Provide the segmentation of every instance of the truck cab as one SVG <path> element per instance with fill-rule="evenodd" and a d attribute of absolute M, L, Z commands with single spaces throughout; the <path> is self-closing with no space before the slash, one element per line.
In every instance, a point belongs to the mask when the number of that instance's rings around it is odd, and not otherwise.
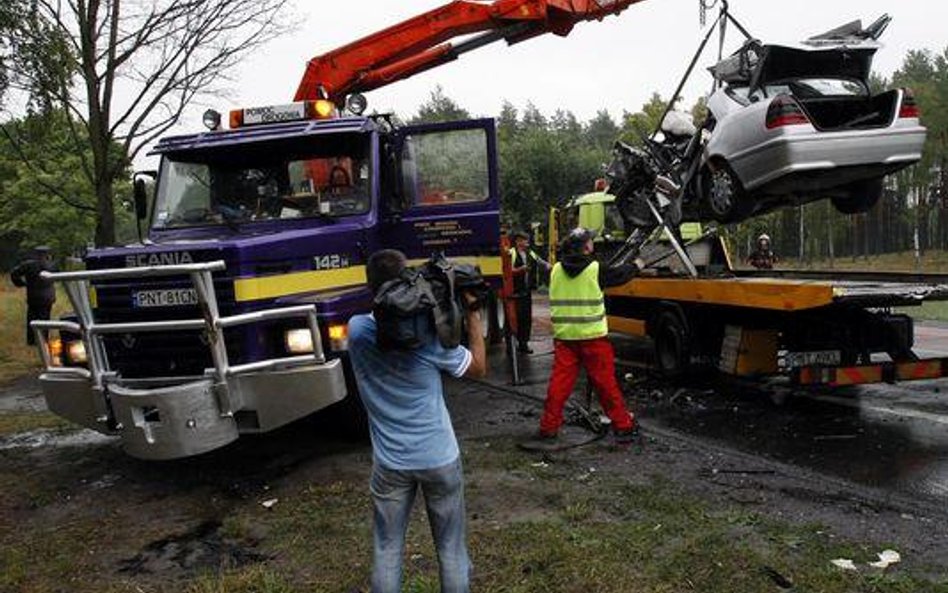
<path fill-rule="evenodd" d="M 401 249 L 415 265 L 440 252 L 454 261 L 478 265 L 487 278 L 500 278 L 497 152 L 493 119 L 473 120 L 423 126 L 396 127 L 385 117 L 323 117 L 329 110 L 310 101 L 231 113 L 232 129 L 165 138 L 151 151 L 161 159 L 148 216 L 149 228 L 144 244 L 94 250 L 86 257 L 87 271 L 60 274 L 76 311 L 76 320 L 36 325 L 48 367 L 40 378 L 50 409 L 71 421 L 105 433 L 119 435 L 127 452 L 140 458 L 163 459 L 192 455 L 218 448 L 249 432 L 266 432 L 356 394 L 346 358 L 348 318 L 371 310 L 371 296 L 365 284 L 365 264 L 370 253 L 383 248 Z M 61 345 L 45 338 L 49 329 L 60 334 Z"/>

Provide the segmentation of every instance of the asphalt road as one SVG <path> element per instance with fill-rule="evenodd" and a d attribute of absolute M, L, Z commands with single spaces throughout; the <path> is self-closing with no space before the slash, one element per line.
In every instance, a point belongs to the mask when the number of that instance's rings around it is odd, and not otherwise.
<path fill-rule="evenodd" d="M 635 364 L 626 368 L 632 381 L 625 386 L 628 400 L 645 427 L 671 431 L 741 452 L 766 458 L 880 490 L 944 503 L 948 496 L 948 379 L 827 391 L 792 390 L 780 382 L 769 384 L 749 383 L 700 377 L 682 385 L 666 385 L 649 379 Z M 524 384 L 511 388 L 503 348 L 493 348 L 491 383 L 534 399 L 537 412 L 543 399 L 553 357 L 548 314 L 541 298 L 534 309 L 534 354 L 518 358 Z M 35 379 L 27 378 L 1 390 L 0 409 L 42 409 L 42 401 Z M 916 329 L 918 352 L 924 356 L 948 356 L 948 324 L 920 324 Z M 5 447 L 24 444 L 15 439 Z"/>
<path fill-rule="evenodd" d="M 948 379 L 819 391 L 792 389 L 780 379 L 766 384 L 714 378 L 696 378 L 684 384 L 668 385 L 649 380 L 633 347 L 630 360 L 619 360 L 620 368 L 629 372 L 630 383 L 626 387 L 627 396 L 646 429 L 650 426 L 674 431 L 753 455 L 758 455 L 880 490 L 941 503 L 948 499 Z M 552 359 L 548 315 L 542 298 L 535 302 L 533 354 L 519 359 L 524 385 L 515 389 L 542 401 Z M 923 357 L 948 356 L 948 324 L 920 323 L 916 327 L 916 352 Z M 504 364 L 493 366 L 502 371 Z"/>

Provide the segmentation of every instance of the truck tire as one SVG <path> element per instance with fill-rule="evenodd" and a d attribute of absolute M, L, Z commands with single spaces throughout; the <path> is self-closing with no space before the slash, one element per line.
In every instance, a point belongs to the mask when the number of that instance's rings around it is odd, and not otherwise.
<path fill-rule="evenodd" d="M 491 291 L 482 305 L 481 314 L 485 341 L 487 345 L 495 345 L 503 342 L 503 312 L 502 301 L 497 295 L 496 291 Z"/>
<path fill-rule="evenodd" d="M 327 432 L 351 442 L 363 442 L 369 435 L 368 416 L 360 397 L 350 361 L 346 360 L 343 365 L 348 393 L 344 399 L 328 407 L 321 413 L 327 423 Z"/>
<path fill-rule="evenodd" d="M 651 325 L 650 333 L 654 343 L 655 366 L 661 375 L 668 378 L 677 378 L 684 374 L 690 366 L 690 343 L 691 337 L 687 325 L 681 315 L 671 309 L 660 312 Z"/>

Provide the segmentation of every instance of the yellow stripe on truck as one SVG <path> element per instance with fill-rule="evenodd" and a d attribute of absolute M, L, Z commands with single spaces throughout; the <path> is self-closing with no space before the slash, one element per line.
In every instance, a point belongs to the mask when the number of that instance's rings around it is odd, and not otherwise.
<path fill-rule="evenodd" d="M 332 270 L 299 272 L 254 278 L 243 278 L 234 280 L 235 298 L 236 302 L 243 302 L 276 298 L 290 295 L 307 293 L 355 286 L 366 283 L 366 266 L 353 266 L 348 268 Z"/>
<path fill-rule="evenodd" d="M 366 267 L 364 265 L 332 270 L 298 272 L 253 278 L 234 279 L 235 301 L 245 302 L 277 298 L 287 296 L 358 286 L 366 283 Z M 499 276 L 502 270 L 500 257 L 455 257 L 449 259 L 456 263 L 478 265 L 485 276 Z M 409 265 L 421 265 L 429 260 L 410 260 Z"/>
<path fill-rule="evenodd" d="M 483 276 L 498 276 L 502 275 L 502 259 L 498 256 L 464 256 L 460 257 L 450 257 L 448 258 L 452 263 L 472 265 L 479 267 Z M 411 266 L 418 266 L 427 263 L 429 259 L 414 259 L 407 262 Z"/>

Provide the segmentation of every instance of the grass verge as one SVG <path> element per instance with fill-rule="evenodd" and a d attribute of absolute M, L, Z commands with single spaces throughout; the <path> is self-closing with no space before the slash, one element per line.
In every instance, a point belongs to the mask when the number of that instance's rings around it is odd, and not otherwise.
<path fill-rule="evenodd" d="M 36 348 L 25 343 L 26 300 L 25 289 L 13 286 L 7 275 L 1 275 L 0 280 L 0 387 L 24 375 L 37 372 L 41 366 Z M 60 288 L 53 310 L 54 317 L 64 314 L 69 308 L 68 300 Z"/>
<path fill-rule="evenodd" d="M 44 429 L 62 432 L 77 430 L 77 426 L 49 412 L 0 412 L 0 437 L 26 432 Z"/>
<path fill-rule="evenodd" d="M 880 544 L 841 541 L 823 526 L 783 522 L 738 504 L 704 500 L 691 496 L 665 477 L 637 475 L 633 478 L 592 471 L 581 463 L 561 458 L 546 464 L 517 451 L 510 440 L 465 442 L 465 465 L 474 590 L 519 593 L 547 592 L 658 593 L 669 592 L 754 593 L 787 589 L 825 593 L 866 592 L 948 592 L 948 582 L 929 575 L 925 567 L 896 566 L 884 572 L 867 566 L 881 549 Z M 131 577 L 119 575 L 115 565 L 86 549 L 104 537 L 121 558 L 136 554 L 146 539 L 131 521 L 113 519 L 109 529 L 85 506 L 74 505 L 61 530 L 35 516 L 0 532 L 0 590 L 42 592 L 60 590 L 66 582 L 70 591 L 187 591 L 191 593 L 288 593 L 298 591 L 367 592 L 371 560 L 370 510 L 365 468 L 350 468 L 337 481 L 303 484 L 298 479 L 274 486 L 264 495 L 280 500 L 270 509 L 263 508 L 255 495 L 228 508 L 217 533 L 224 547 L 250 546 L 260 560 L 237 567 L 224 563 L 189 573 L 170 563 L 163 572 Z M 404 592 L 433 593 L 439 591 L 437 562 L 424 513 L 417 509 L 407 536 Z M 137 495 L 147 501 L 155 495 L 133 485 L 123 492 L 121 482 L 107 495 L 135 506 Z M 834 558 L 851 558 L 860 570 L 846 573 L 829 564 Z M 55 514 L 56 493 L 42 507 L 44 517 Z M 19 494 L 3 504 L 16 507 Z"/>

